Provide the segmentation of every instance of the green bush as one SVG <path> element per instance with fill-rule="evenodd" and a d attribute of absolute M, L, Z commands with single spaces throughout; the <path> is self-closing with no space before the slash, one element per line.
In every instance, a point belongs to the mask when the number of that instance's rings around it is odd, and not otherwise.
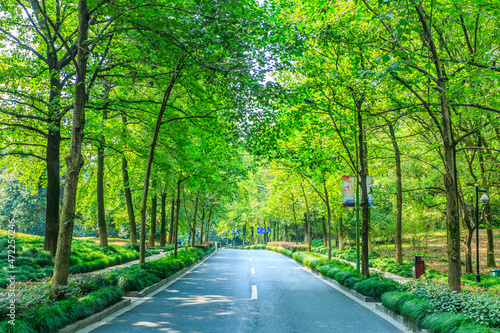
<path fill-rule="evenodd" d="M 366 296 L 375 297 L 381 297 L 383 293 L 394 291 L 398 288 L 399 284 L 393 280 L 387 279 L 382 279 L 370 278 L 362 281 L 353 286 L 354 290 Z"/>
<path fill-rule="evenodd" d="M 409 292 L 391 291 L 393 292 L 387 292 L 381 295 L 381 298 L 383 306 L 390 310 L 394 311 L 396 313 L 401 314 L 401 309 L 404 304 L 408 301 L 415 299 L 415 295 L 413 293 Z"/>
<path fill-rule="evenodd" d="M 408 318 L 416 324 L 421 327 L 424 318 L 433 312 L 433 307 L 431 302 L 427 300 L 423 299 L 416 298 L 412 300 L 409 300 L 402 305 L 401 310 L 402 315 Z"/>
<path fill-rule="evenodd" d="M 422 326 L 427 329 L 433 333 L 452 333 L 456 331 L 462 325 L 470 323 L 470 320 L 465 316 L 461 314 L 457 314 L 449 313 L 443 312 L 445 313 L 438 313 L 426 316 L 422 322 Z"/>

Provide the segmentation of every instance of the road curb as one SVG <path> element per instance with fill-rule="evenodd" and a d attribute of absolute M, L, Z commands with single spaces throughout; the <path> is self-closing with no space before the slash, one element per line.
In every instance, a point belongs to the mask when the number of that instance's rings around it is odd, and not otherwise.
<path fill-rule="evenodd" d="M 65 327 L 59 330 L 59 333 L 73 333 L 95 323 L 100 321 L 107 316 L 120 310 L 131 304 L 131 299 L 125 299 L 111 306 L 106 308 L 100 312 L 99 312 L 68 326 Z"/>
<path fill-rule="evenodd" d="M 148 296 L 153 296 L 162 290 L 174 283 L 195 268 L 203 263 L 217 253 L 217 249 L 216 249 L 199 261 L 188 266 L 165 279 L 138 292 L 128 292 L 123 300 L 99 312 L 61 329 L 57 332 L 62 333 L 89 332 L 106 323 L 105 319 L 109 316 L 114 315 L 119 316 L 145 301 Z M 97 327 L 90 328 L 93 324 Z"/>
<path fill-rule="evenodd" d="M 381 304 L 376 304 L 376 310 L 383 312 L 407 327 L 413 331 L 411 332 L 422 333 L 431 333 L 428 330 L 421 328 L 412 321 L 407 318 L 400 315 L 391 310 L 388 309 Z"/>

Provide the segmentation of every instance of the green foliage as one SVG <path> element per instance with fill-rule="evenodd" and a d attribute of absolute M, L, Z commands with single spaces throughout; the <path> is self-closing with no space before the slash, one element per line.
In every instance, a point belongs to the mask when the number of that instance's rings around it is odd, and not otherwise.
<path fill-rule="evenodd" d="M 412 263 L 407 261 L 408 260 L 403 260 L 403 264 L 399 266 L 396 262 L 394 258 L 375 258 L 370 260 L 374 267 L 383 271 L 385 271 L 402 276 L 407 277 L 412 277 Z"/>
<path fill-rule="evenodd" d="M 400 314 L 402 306 L 408 301 L 414 299 L 415 295 L 413 293 L 407 292 L 395 291 L 391 291 L 381 295 L 382 304 L 388 309 Z"/>
<path fill-rule="evenodd" d="M 380 279 L 370 278 L 372 279 L 367 279 L 360 282 L 353 286 L 353 289 L 362 294 L 366 296 L 376 297 L 380 297 L 385 293 L 389 292 L 394 291 L 399 287 L 399 283 L 389 279 Z"/>
<path fill-rule="evenodd" d="M 433 311 L 432 303 L 428 300 L 424 299 L 416 298 L 415 299 L 406 301 L 401 307 L 401 315 L 402 315 L 408 318 L 416 324 L 421 326 L 424 318 L 428 315 L 432 313 Z"/>
<path fill-rule="evenodd" d="M 430 332 L 435 333 L 452 333 L 456 331 L 462 325 L 470 323 L 470 321 L 467 317 L 462 314 L 446 313 L 436 313 L 425 317 L 421 325 L 430 331 Z"/>

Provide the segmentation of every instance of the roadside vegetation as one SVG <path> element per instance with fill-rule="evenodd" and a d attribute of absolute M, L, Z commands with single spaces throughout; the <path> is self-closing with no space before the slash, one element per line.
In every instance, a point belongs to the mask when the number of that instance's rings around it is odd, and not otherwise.
<path fill-rule="evenodd" d="M 216 248 L 212 247 L 204 251 L 198 248 L 187 248 L 179 253 L 175 258 L 173 254 L 142 264 L 138 264 L 97 273 L 70 274 L 67 287 L 61 291 L 62 300 L 52 300 L 48 298 L 50 290 L 50 278 L 44 278 L 39 280 L 16 282 L 7 288 L 0 291 L 0 331 L 6 333 L 15 332 L 32 333 L 52 333 L 69 324 L 98 312 L 111 305 L 121 300 L 123 295 L 130 291 L 138 291 L 172 275 L 186 267 L 198 261 Z M 9 306 L 9 293 L 15 289 L 16 322 L 14 326 L 8 322 Z"/>

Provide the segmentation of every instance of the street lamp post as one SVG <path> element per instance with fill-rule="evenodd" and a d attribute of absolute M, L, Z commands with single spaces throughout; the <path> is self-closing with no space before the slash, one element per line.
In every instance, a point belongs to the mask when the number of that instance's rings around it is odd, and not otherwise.
<path fill-rule="evenodd" d="M 479 192 L 484 193 L 481 197 L 481 201 L 485 204 L 488 200 L 488 196 L 486 194 L 486 190 L 480 190 L 477 183 L 476 185 L 475 183 L 476 193 L 476 250 L 477 254 L 476 261 L 477 267 L 476 282 L 480 282 L 481 280 L 479 266 L 479 202 Z"/>

